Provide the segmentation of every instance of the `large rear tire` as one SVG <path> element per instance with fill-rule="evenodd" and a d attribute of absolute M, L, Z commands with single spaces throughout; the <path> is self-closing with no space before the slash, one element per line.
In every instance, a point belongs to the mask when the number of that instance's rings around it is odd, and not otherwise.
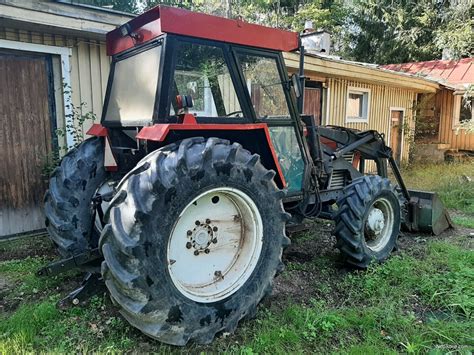
<path fill-rule="evenodd" d="M 354 180 L 351 184 L 345 187 L 343 197 L 337 201 L 338 211 L 335 217 L 335 227 L 334 234 L 337 240 L 337 246 L 342 254 L 345 261 L 354 266 L 365 269 L 372 262 L 381 262 L 388 258 L 391 252 L 396 246 L 397 238 L 400 232 L 401 213 L 398 193 L 387 178 L 383 178 L 379 176 L 364 176 Z"/>
<path fill-rule="evenodd" d="M 99 234 L 93 227 L 91 234 L 92 220 L 92 214 L 91 199 L 101 184 L 105 182 L 107 175 L 103 165 L 104 153 L 104 143 L 102 138 L 94 137 L 86 140 L 66 154 L 58 167 L 53 173 L 49 183 L 49 190 L 45 193 L 44 206 L 47 229 L 60 254 L 65 258 L 88 250 L 97 247 Z"/>
<path fill-rule="evenodd" d="M 102 273 L 113 300 L 120 306 L 122 315 L 134 326 L 149 336 L 169 344 L 184 345 L 191 340 L 197 343 L 210 343 L 219 332 L 234 332 L 239 321 L 244 317 L 253 315 L 260 300 L 271 291 L 274 276 L 283 266 L 281 259 L 282 247 L 290 241 L 284 234 L 285 224 L 289 216 L 283 209 L 282 200 L 283 194 L 273 182 L 274 172 L 266 169 L 260 162 L 258 155 L 253 155 L 238 144 L 219 139 L 192 138 L 160 149 L 143 159 L 120 185 L 120 189 L 105 217 L 108 222 L 101 235 L 100 244 L 105 260 L 102 265 Z"/>

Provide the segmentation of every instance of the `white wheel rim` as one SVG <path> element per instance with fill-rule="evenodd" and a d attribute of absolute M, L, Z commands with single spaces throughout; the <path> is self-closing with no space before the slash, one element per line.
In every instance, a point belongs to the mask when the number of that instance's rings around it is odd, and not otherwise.
<path fill-rule="evenodd" d="M 390 202 L 385 198 L 378 198 L 370 207 L 367 219 L 365 225 L 365 239 L 367 247 L 374 252 L 379 252 L 386 246 L 393 232 L 394 216 L 393 208 Z"/>
<path fill-rule="evenodd" d="M 192 300 L 204 303 L 216 302 L 229 296 L 239 290 L 249 278 L 254 270 L 260 257 L 263 241 L 263 226 L 261 216 L 256 205 L 250 197 L 240 190 L 228 187 L 221 187 L 204 192 L 192 200 L 181 212 L 171 233 L 167 248 L 168 268 L 170 276 L 175 286 L 183 295 Z"/>

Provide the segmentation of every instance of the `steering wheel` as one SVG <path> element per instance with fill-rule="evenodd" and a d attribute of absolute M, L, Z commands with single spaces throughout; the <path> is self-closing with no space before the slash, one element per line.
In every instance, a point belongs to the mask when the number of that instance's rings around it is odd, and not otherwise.
<path fill-rule="evenodd" d="M 235 111 L 225 115 L 225 117 L 231 116 L 236 114 L 241 113 L 243 114 L 243 111 L 241 110 L 237 110 L 239 111 Z"/>

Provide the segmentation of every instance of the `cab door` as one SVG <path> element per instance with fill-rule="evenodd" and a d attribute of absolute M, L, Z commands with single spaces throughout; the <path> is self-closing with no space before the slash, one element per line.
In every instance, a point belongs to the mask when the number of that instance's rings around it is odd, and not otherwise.
<path fill-rule="evenodd" d="M 268 125 L 272 142 L 275 149 L 286 181 L 289 194 L 299 194 L 302 189 L 305 164 L 303 158 L 301 136 L 295 133 L 297 128 L 295 121 L 297 114 L 288 89 L 288 79 L 280 53 L 246 49 L 235 49 L 234 52 L 238 66 L 241 70 L 241 74 L 257 121 Z"/>

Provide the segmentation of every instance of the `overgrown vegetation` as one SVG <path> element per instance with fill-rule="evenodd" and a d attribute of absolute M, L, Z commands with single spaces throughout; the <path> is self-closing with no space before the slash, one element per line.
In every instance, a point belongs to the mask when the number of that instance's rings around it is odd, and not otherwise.
<path fill-rule="evenodd" d="M 474 162 L 467 163 L 435 164 L 416 165 L 403 171 L 403 175 L 407 186 L 413 189 L 426 190 L 437 192 L 447 207 L 469 215 L 474 218 Z"/>
<path fill-rule="evenodd" d="M 80 283 L 81 275 L 74 273 L 40 280 L 34 273 L 44 263 L 53 259 L 52 246 L 46 237 L 22 239 L 0 244 L 0 353 L 75 352 L 191 352 L 223 352 L 247 354 L 262 353 L 435 353 L 451 353 L 470 354 L 474 349 L 474 293 L 472 287 L 474 283 L 474 229 L 460 229 L 449 232 L 438 238 L 417 234 L 403 235 L 399 240 L 399 249 L 384 265 L 374 265 L 366 271 L 356 271 L 344 268 L 337 251 L 331 247 L 328 221 L 317 221 L 311 231 L 297 235 L 285 253 L 287 269 L 276 279 L 274 295 L 260 306 L 256 319 L 243 322 L 234 335 L 224 334 L 209 346 L 191 345 L 183 349 L 160 344 L 144 336 L 129 325 L 118 313 L 106 295 L 97 295 L 87 305 L 60 310 L 55 303 Z M 431 165 L 405 171 L 409 186 L 437 190 L 452 208 L 458 209 L 466 227 L 474 228 L 474 215 L 468 202 L 472 185 L 467 178 L 474 176 L 474 167 L 470 164 Z"/>
<path fill-rule="evenodd" d="M 97 115 L 91 111 L 87 111 L 87 103 L 81 102 L 77 105 L 74 104 L 72 100 L 72 91 L 70 87 L 64 84 L 63 92 L 67 97 L 66 107 L 69 113 L 65 115 L 65 126 L 56 130 L 54 139 L 56 143 L 52 152 L 44 157 L 41 172 L 42 176 L 48 180 L 52 173 L 59 164 L 62 158 L 70 148 L 65 141 L 69 135 L 73 146 L 77 146 L 86 139 L 86 135 L 84 131 L 84 125 L 97 121 Z"/>
<path fill-rule="evenodd" d="M 81 0 L 80 2 L 136 13 L 140 13 L 157 5 L 162 4 L 170 5 L 232 18 L 242 17 L 250 22 L 301 31 L 306 20 L 312 20 L 316 28 L 322 28 L 331 32 L 335 52 L 347 59 L 380 64 L 422 61 L 441 58 L 442 51 L 454 58 L 472 56 L 473 40 L 472 35 L 474 4 L 469 0 L 442 0 L 438 1 L 426 0 L 357 0 L 353 1 L 333 0 L 283 0 L 279 1 L 259 0 L 206 0 L 184 1 L 172 0 L 168 1 L 152 0 Z"/>

